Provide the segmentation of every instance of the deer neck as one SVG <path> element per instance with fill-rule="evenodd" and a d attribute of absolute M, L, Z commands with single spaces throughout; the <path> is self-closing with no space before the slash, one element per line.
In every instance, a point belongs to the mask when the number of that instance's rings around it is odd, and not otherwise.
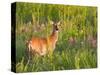
<path fill-rule="evenodd" d="M 53 31 L 50 37 L 52 41 L 56 43 L 58 39 L 58 31 L 54 30 Z"/>

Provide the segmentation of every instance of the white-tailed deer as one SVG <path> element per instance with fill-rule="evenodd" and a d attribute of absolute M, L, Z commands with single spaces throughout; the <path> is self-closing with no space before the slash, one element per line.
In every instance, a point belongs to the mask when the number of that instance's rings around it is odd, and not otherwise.
<path fill-rule="evenodd" d="M 28 41 L 27 42 L 27 46 L 28 50 L 27 48 L 29 54 L 27 55 L 32 55 L 36 54 L 42 56 L 54 51 L 55 47 L 56 47 L 56 43 L 58 39 L 58 24 L 59 26 L 60 22 L 55 22 L 57 23 L 52 22 L 51 23 L 53 27 L 53 29 L 51 35 L 46 38 L 37 37 L 33 37 Z"/>

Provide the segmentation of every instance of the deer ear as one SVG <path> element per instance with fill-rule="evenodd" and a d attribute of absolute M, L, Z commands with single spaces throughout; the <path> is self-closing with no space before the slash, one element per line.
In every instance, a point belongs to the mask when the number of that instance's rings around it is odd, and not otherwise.
<path fill-rule="evenodd" d="M 61 23 L 60 20 L 57 24 L 58 25 L 62 24 Z"/>
<path fill-rule="evenodd" d="M 51 22 L 49 23 L 53 25 L 55 23 L 53 21 L 49 21 Z"/>

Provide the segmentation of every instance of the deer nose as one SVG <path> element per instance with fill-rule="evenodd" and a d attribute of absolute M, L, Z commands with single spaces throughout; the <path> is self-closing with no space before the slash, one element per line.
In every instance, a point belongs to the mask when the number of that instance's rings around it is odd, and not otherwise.
<path fill-rule="evenodd" d="M 59 30 L 57 27 L 56 30 Z"/>

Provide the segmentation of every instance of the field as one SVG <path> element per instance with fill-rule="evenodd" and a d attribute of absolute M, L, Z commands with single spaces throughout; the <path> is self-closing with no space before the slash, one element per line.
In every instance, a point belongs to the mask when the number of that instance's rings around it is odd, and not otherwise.
<path fill-rule="evenodd" d="M 17 3 L 16 10 L 16 72 L 30 72 L 47 71 L 64 70 L 77 69 L 92 68 L 96 68 L 97 66 L 97 8 L 95 7 L 78 6 L 64 5 L 42 4 L 24 3 Z M 30 60 L 26 60 L 26 54 L 25 52 L 27 48 L 26 47 L 25 41 L 29 39 L 33 36 L 40 37 L 47 37 L 51 34 L 52 30 L 52 26 L 50 23 L 51 19 L 53 21 L 60 21 L 61 23 L 61 25 L 59 27 L 59 35 L 56 47 L 52 55 L 46 55 L 42 57 L 40 56 L 33 56 L 31 62 L 28 61 Z"/>

